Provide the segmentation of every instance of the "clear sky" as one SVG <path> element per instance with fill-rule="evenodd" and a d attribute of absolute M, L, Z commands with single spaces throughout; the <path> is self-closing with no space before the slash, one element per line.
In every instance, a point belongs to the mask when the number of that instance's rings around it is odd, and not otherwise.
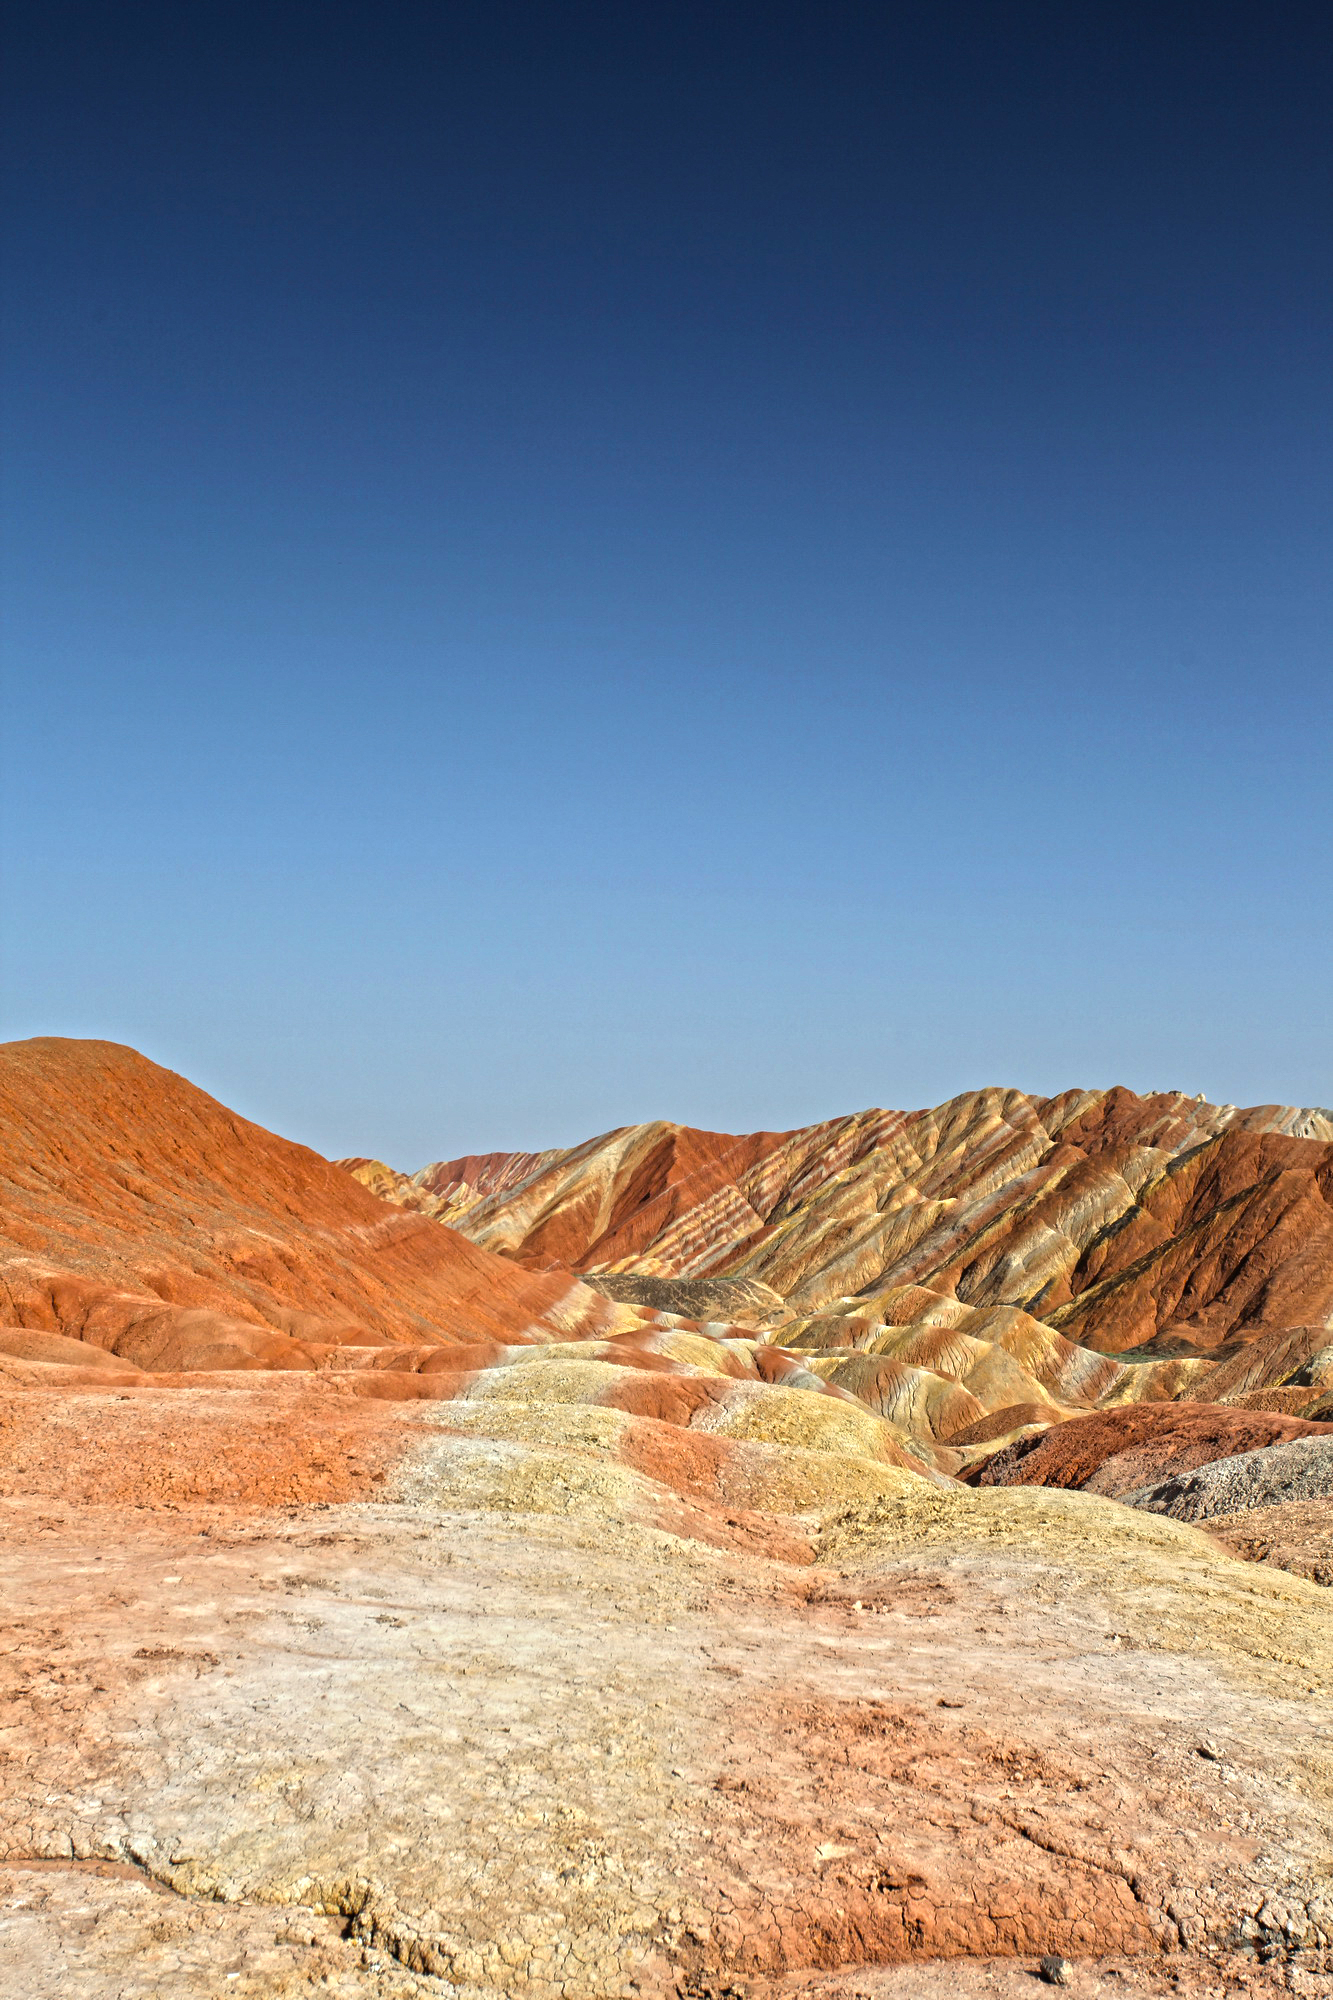
<path fill-rule="evenodd" d="M 61 4 L 10 8 L 6 181 L 3 1030 L 127 1040 L 264 1123 L 331 1153 L 374 1152 L 406 1167 L 465 1150 L 556 1144 L 653 1115 L 737 1131 L 941 1098 L 972 1085 L 1176 1087 L 1222 1099 L 1333 1104 L 1333 652 L 1333 35 L 1324 6 L 679 4 Z"/>

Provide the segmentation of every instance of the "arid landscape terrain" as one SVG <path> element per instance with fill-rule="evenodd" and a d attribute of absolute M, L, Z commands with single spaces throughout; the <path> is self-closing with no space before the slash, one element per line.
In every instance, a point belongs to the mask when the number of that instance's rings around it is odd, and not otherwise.
<path fill-rule="evenodd" d="M 1333 1982 L 1333 1117 L 1319 1109 L 1220 1106 L 1172 1093 L 975 1091 L 927 1111 L 870 1110 L 795 1132 L 727 1136 L 656 1122 L 560 1151 L 448 1159 L 411 1174 L 374 1159 L 332 1162 L 245 1121 L 180 1077 L 113 1043 L 37 1040 L 0 1048 L 0 1509 L 5 1561 L 0 1850 L 0 1997 L 135 2000 L 177 1995 L 748 2000 L 1032 1995 L 1044 1978 L 1081 1995 L 1327 1994 Z"/>

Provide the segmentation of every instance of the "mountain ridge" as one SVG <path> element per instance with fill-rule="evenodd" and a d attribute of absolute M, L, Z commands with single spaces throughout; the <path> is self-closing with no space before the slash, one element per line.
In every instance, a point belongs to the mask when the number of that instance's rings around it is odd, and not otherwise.
<path fill-rule="evenodd" d="M 0 1990 L 28 2000 L 34 1965 L 86 2000 L 237 1990 L 407 2000 L 438 1988 L 484 2000 L 721 2000 L 1018 1995 L 1049 1954 L 1076 1961 L 1070 1980 L 1148 2000 L 1269 1999 L 1333 1972 L 1328 1735 L 1333 1674 L 1333 1344 L 1321 1296 L 1329 1143 L 1281 1129 L 1288 1116 L 1084 1092 L 1036 1102 L 997 1090 L 921 1114 L 876 1112 L 791 1134 L 715 1135 L 638 1127 L 561 1155 L 479 1156 L 394 1205 L 337 1164 L 249 1123 L 169 1071 L 118 1045 L 48 1040 L 0 1048 L 0 1545 L 9 1611 L 0 1663 L 7 1754 L 0 1762 Z M 470 1213 L 479 1242 L 429 1211 L 487 1180 Z M 1176 1519 L 1199 1483 L 1235 1513 Z M 592 1249 L 616 1268 L 578 1277 L 555 1253 Z"/>
<path fill-rule="evenodd" d="M 436 1162 L 411 1177 L 366 1160 L 342 1162 L 385 1198 L 436 1216 L 476 1242 L 535 1270 L 558 1263 L 595 1274 L 758 1280 L 785 1298 L 795 1314 L 841 1309 L 902 1285 L 924 1285 L 968 1304 L 1013 1304 L 1105 1351 L 1137 1350 L 1162 1339 L 1206 1352 L 1239 1327 L 1305 1323 L 1333 1312 L 1333 1116 L 1320 1108 L 1216 1105 L 1175 1092 L 1144 1098 L 1120 1087 L 1037 1098 L 1001 1088 L 966 1093 L 921 1112 L 874 1109 L 786 1133 L 714 1134 L 661 1121 L 621 1128 L 559 1151 Z M 1217 1283 L 1199 1275 L 1211 1261 Z"/>

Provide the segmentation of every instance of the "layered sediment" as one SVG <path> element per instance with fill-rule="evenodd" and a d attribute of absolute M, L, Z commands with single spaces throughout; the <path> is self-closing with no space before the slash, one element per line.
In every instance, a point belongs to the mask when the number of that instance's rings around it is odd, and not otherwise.
<path fill-rule="evenodd" d="M 1047 1099 L 996 1089 L 969 1092 L 929 1111 L 872 1110 L 791 1133 L 716 1134 L 660 1123 L 622 1129 L 562 1152 L 437 1163 L 408 1178 L 373 1163 L 348 1163 L 392 1200 L 431 1199 L 464 1235 L 529 1267 L 761 1281 L 807 1317 L 918 1287 L 975 1308 L 1015 1306 L 1108 1355 L 1154 1347 L 1164 1358 L 1213 1354 L 1239 1331 L 1325 1325 L 1333 1305 L 1333 1116 L 1323 1110 L 1215 1105 L 1173 1093 L 1141 1098 L 1126 1090 L 1072 1091 Z"/>
<path fill-rule="evenodd" d="M 6 1569 L 0 1822 L 0 1995 L 87 2000 L 234 1994 L 603 2000 L 603 1996 L 1019 1995 L 1045 1953 L 1063 1955 L 1088 1993 L 1316 1992 L 1333 1968 L 1333 1637 L 1322 1550 L 1325 1498 L 1273 1503 L 1287 1459 L 1325 1454 L 1333 1426 L 1307 1413 L 1332 1389 L 1320 1215 L 1333 1136 L 1315 1115 L 1086 1092 L 1046 1101 L 982 1092 L 930 1114 L 871 1113 L 800 1133 L 729 1138 L 644 1126 L 565 1154 L 474 1156 L 410 1178 L 371 1162 L 351 1172 L 241 1120 L 191 1085 L 114 1045 L 46 1042 L 0 1050 L 0 1544 Z M 1253 1508 L 1181 1521 L 1140 1493 L 1201 1478 Z"/>

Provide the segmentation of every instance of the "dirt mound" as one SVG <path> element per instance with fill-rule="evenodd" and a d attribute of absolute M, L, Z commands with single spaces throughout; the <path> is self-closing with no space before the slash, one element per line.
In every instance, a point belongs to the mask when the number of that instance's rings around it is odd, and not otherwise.
<path fill-rule="evenodd" d="M 0 1327 L 0 1356 L 20 1363 L 73 1366 L 92 1370 L 102 1375 L 136 1375 L 139 1371 L 119 1357 L 87 1343 L 61 1335 L 20 1327 Z"/>
<path fill-rule="evenodd" d="M 1183 1402 L 1133 1405 L 1091 1413 L 1054 1426 L 1039 1437 L 1022 1438 L 970 1470 L 967 1483 L 979 1486 L 1046 1486 L 1080 1489 L 1114 1497 L 1220 1459 L 1302 1437 L 1333 1435 L 1333 1427 L 1279 1413 Z"/>
<path fill-rule="evenodd" d="M 1191 1523 L 1290 1502 L 1321 1499 L 1333 1494 L 1333 1436 L 1307 1436 L 1221 1459 L 1119 1496 L 1128 1505 Z"/>
<path fill-rule="evenodd" d="M 1209 1518 L 1208 1532 L 1242 1559 L 1279 1568 L 1327 1587 L 1333 1586 L 1333 1498 L 1326 1497 L 1248 1510 L 1234 1515 Z"/>

